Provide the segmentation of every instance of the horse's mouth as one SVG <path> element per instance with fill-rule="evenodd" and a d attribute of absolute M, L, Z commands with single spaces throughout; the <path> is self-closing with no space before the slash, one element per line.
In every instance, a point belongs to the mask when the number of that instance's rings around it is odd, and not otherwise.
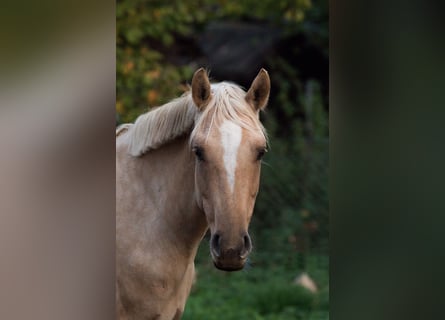
<path fill-rule="evenodd" d="M 223 265 L 215 261 L 214 262 L 214 266 L 218 269 L 223 271 L 227 271 L 229 272 L 242 270 L 244 267 L 244 263 L 237 265 Z"/>

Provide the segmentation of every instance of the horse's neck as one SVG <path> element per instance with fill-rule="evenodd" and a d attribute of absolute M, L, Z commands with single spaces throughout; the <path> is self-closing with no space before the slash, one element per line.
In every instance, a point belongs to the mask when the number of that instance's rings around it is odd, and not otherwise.
<path fill-rule="evenodd" d="M 140 159 L 144 162 L 142 175 L 145 185 L 145 189 L 150 202 L 153 206 L 150 210 L 151 217 L 145 217 L 151 221 L 156 221 L 157 228 L 151 231 L 158 232 L 160 237 L 175 244 L 173 245 L 181 248 L 182 252 L 193 257 L 207 228 L 207 223 L 204 213 L 196 205 L 194 176 L 195 172 L 195 161 L 186 137 L 181 137 L 155 150 L 149 152 Z"/>

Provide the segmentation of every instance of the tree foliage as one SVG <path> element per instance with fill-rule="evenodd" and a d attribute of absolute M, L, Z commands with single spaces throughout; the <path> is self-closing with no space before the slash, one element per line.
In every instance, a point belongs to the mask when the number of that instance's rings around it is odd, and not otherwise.
<path fill-rule="evenodd" d="M 304 19 L 306 11 L 311 7 L 311 0 L 278 1 L 272 0 L 259 1 L 251 0 L 230 1 L 226 0 L 207 0 L 187 1 L 177 0 L 167 1 L 119 0 L 117 4 L 117 96 L 116 109 L 118 117 L 118 122 L 128 122 L 134 120 L 136 116 L 150 107 L 166 103 L 185 89 L 181 84 L 189 81 L 193 71 L 191 66 L 170 62 L 175 41 L 179 37 L 191 37 L 210 21 L 225 20 L 260 20 L 283 26 L 287 30 L 298 27 Z"/>

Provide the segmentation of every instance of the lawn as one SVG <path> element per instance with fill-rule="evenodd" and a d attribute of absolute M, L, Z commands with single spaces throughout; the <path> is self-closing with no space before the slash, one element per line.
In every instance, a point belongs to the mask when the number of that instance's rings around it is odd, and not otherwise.
<path fill-rule="evenodd" d="M 233 320 L 237 319 L 272 320 L 324 320 L 329 319 L 329 260 L 327 255 L 312 255 L 307 258 L 307 271 L 318 286 L 319 291 L 314 294 L 305 289 L 292 283 L 299 271 L 292 263 L 282 263 L 274 258 L 278 255 L 270 254 L 271 259 L 266 259 L 267 254 L 257 255 L 253 253 L 249 264 L 244 270 L 237 272 L 223 272 L 214 268 L 209 255 L 208 244 L 204 240 L 199 250 L 196 261 L 196 266 L 198 274 L 196 283 L 193 288 L 184 313 L 183 320 Z"/>

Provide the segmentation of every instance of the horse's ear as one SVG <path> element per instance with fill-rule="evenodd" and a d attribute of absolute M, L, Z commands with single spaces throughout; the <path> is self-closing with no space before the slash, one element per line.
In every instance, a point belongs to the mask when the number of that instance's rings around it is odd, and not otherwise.
<path fill-rule="evenodd" d="M 264 108 L 268 101 L 270 90 L 270 79 L 267 71 L 262 68 L 252 83 L 252 84 L 245 97 L 246 101 L 257 111 Z"/>
<path fill-rule="evenodd" d="M 202 109 L 206 105 L 210 98 L 211 94 L 211 88 L 209 80 L 206 72 L 204 68 L 199 68 L 194 74 L 192 81 L 192 97 L 194 102 L 199 109 Z"/>

